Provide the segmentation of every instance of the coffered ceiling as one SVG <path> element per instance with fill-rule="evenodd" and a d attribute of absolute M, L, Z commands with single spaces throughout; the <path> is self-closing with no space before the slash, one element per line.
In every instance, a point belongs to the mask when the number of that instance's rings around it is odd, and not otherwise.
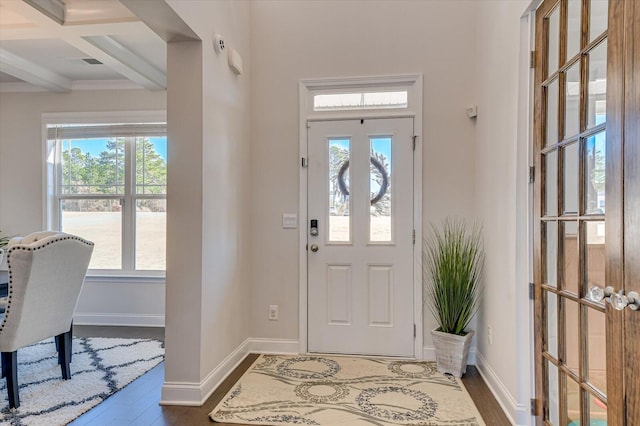
<path fill-rule="evenodd" d="M 152 90 L 164 90 L 166 86 L 166 42 L 118 0 L 0 0 L 0 92 L 37 91 L 68 92 L 85 88 L 137 87 Z"/>

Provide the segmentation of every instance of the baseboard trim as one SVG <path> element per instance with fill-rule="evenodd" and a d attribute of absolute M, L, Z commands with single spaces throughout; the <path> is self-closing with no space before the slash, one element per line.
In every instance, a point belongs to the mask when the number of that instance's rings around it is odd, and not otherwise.
<path fill-rule="evenodd" d="M 423 347 L 422 359 L 426 361 L 436 361 L 435 347 L 430 346 Z M 471 365 L 476 365 L 476 348 L 471 346 L 469 353 L 468 364 Z"/>
<path fill-rule="evenodd" d="M 162 387 L 162 393 L 160 405 L 202 406 L 215 390 L 226 378 L 245 358 L 249 353 L 290 354 L 299 354 L 299 340 L 280 339 L 248 338 L 242 343 L 205 377 L 200 383 L 180 382 L 165 382 Z"/>
<path fill-rule="evenodd" d="M 476 355 L 477 361 L 476 367 L 488 387 L 501 407 L 511 424 L 518 425 L 527 425 L 530 417 L 527 407 L 522 404 L 518 404 L 516 399 L 512 395 L 504 384 L 479 351 Z M 513 420 L 518 418 L 518 422 Z"/>
<path fill-rule="evenodd" d="M 249 353 L 272 354 L 299 354 L 299 350 L 300 348 L 298 340 L 288 339 L 279 339 L 257 338 L 249 338 L 248 343 Z"/>
<path fill-rule="evenodd" d="M 200 383 L 178 382 L 165 382 L 162 387 L 161 399 L 159 405 L 202 406 L 205 402 L 215 390 L 226 378 L 244 359 L 249 353 L 249 339 L 246 339 L 203 379 Z"/>
<path fill-rule="evenodd" d="M 93 313 L 79 312 L 74 314 L 73 318 L 74 324 L 79 325 L 119 326 L 153 327 L 165 327 L 165 315 L 145 314 L 121 314 L 99 313 Z"/>

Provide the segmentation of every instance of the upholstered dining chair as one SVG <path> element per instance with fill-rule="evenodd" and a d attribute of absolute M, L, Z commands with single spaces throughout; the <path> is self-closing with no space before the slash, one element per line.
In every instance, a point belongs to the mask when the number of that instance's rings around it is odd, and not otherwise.
<path fill-rule="evenodd" d="M 7 247 L 7 259 L 9 279 L 5 310 L 4 314 L 0 317 L 0 346 L 2 369 L 2 377 L 6 377 L 10 409 L 20 406 L 17 377 L 17 350 L 50 337 L 55 337 L 58 350 L 58 361 L 61 367 L 62 377 L 66 380 L 71 379 L 70 364 L 71 358 L 72 318 L 86 274 L 93 249 L 93 243 L 74 235 L 55 232 L 37 232 L 20 239 L 12 239 Z"/>

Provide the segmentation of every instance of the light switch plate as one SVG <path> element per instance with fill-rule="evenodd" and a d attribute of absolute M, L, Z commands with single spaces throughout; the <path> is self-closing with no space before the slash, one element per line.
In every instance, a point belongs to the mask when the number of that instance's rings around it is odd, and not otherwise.
<path fill-rule="evenodd" d="M 283 213 L 282 218 L 282 228 L 289 229 L 293 229 L 297 228 L 297 214 L 291 214 Z"/>

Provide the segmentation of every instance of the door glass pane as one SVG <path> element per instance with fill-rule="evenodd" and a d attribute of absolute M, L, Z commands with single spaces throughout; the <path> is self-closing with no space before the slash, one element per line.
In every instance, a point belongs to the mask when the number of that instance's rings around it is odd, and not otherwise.
<path fill-rule="evenodd" d="M 546 133 L 545 146 L 549 146 L 558 143 L 558 116 L 559 90 L 558 79 L 556 79 L 551 82 L 547 88 L 546 121 Z"/>
<path fill-rule="evenodd" d="M 568 11 L 567 34 L 567 60 L 572 58 L 580 51 L 580 44 L 581 12 L 581 0 L 568 0 Z"/>
<path fill-rule="evenodd" d="M 548 18 L 548 75 L 550 75 L 558 69 L 559 53 L 559 45 L 560 39 L 559 35 L 560 31 L 560 7 L 555 7 Z"/>
<path fill-rule="evenodd" d="M 566 139 L 577 134 L 579 130 L 580 80 L 580 62 L 577 62 L 566 71 L 565 76 L 566 81 L 565 88 L 565 123 L 564 138 Z"/>
<path fill-rule="evenodd" d="M 557 302 L 557 296 L 555 293 L 546 291 L 546 298 L 547 306 L 546 304 L 547 313 L 546 311 L 547 325 L 547 352 L 556 359 L 558 359 L 558 339 Z"/>
<path fill-rule="evenodd" d="M 135 162 L 136 172 L 136 194 L 166 194 L 166 184 L 167 164 L 166 159 L 167 145 L 167 141 L 166 137 L 138 137 L 135 142 L 136 156 Z"/>
<path fill-rule="evenodd" d="M 563 174 L 563 214 L 577 214 L 579 201 L 578 202 L 579 188 L 578 180 L 579 178 L 579 146 L 577 142 L 565 146 L 563 149 L 563 163 L 564 167 Z"/>
<path fill-rule="evenodd" d="M 119 200 L 102 199 L 82 200 L 61 200 L 61 231 L 79 236 L 95 243 L 89 267 L 91 269 L 121 269 L 122 265 L 122 214 Z"/>
<path fill-rule="evenodd" d="M 605 181 L 606 177 L 605 172 L 606 148 L 606 134 L 604 131 L 587 138 L 585 145 L 585 163 L 584 167 L 585 171 L 585 210 L 586 214 L 605 214 Z"/>
<path fill-rule="evenodd" d="M 369 180 L 370 200 L 370 242 L 392 242 L 392 171 L 391 167 L 392 161 L 391 153 L 392 141 L 391 137 L 376 137 L 370 139 L 370 176 Z"/>
<path fill-rule="evenodd" d="M 559 419 L 559 394 L 558 371 L 557 367 L 549 361 L 547 361 L 548 391 L 548 399 L 547 404 L 548 420 L 552 425 L 557 426 L 560 424 Z"/>
<path fill-rule="evenodd" d="M 589 407 L 589 417 L 591 425 L 598 426 L 607 426 L 607 406 L 600 400 L 594 396 L 590 396 Z"/>
<path fill-rule="evenodd" d="M 144 199 L 136 201 L 136 217 L 135 270 L 164 270 L 166 261 L 166 200 L 154 199 Z"/>
<path fill-rule="evenodd" d="M 589 73 L 587 115 L 587 129 L 606 122 L 606 101 L 607 81 L 606 77 L 607 65 L 607 41 L 606 39 L 590 52 L 588 56 L 588 67 Z"/>
<path fill-rule="evenodd" d="M 588 381 L 596 388 L 606 395 L 606 340 L 605 329 L 606 319 L 604 313 L 592 308 L 588 308 L 587 313 L 587 323 L 588 371 Z"/>
<path fill-rule="evenodd" d="M 579 384 L 565 374 L 564 376 L 567 382 L 567 422 L 568 426 L 580 426 L 581 412 L 581 393 Z"/>
<path fill-rule="evenodd" d="M 608 0 L 591 0 L 590 5 L 590 13 L 589 36 L 589 40 L 592 41 L 601 34 L 607 29 L 608 15 Z"/>
<path fill-rule="evenodd" d="M 571 299 L 563 298 L 564 303 L 565 323 L 565 347 L 566 351 L 565 362 L 568 368 L 573 371 L 577 375 L 579 375 L 580 342 L 579 337 L 579 304 Z"/>
<path fill-rule="evenodd" d="M 557 222 L 545 222 L 543 226 L 545 227 L 545 239 L 544 239 L 546 246 L 545 254 L 546 276 L 546 284 L 557 287 L 557 275 L 558 235 Z"/>
<path fill-rule="evenodd" d="M 350 154 L 350 139 L 347 138 L 329 139 L 329 170 L 328 174 L 329 180 L 329 203 L 328 207 L 329 211 L 329 236 L 328 240 L 334 242 L 350 242 L 350 203 L 349 199 L 350 183 L 350 170 L 349 166 Z"/>
<path fill-rule="evenodd" d="M 598 221 L 596 222 L 586 222 L 585 227 L 586 252 L 585 267 L 587 288 L 594 286 L 598 286 L 602 288 L 606 287 L 605 282 L 605 221 Z"/>
<path fill-rule="evenodd" d="M 557 209 L 558 193 L 557 170 L 558 166 L 557 155 L 557 151 L 552 151 L 544 155 L 545 165 L 545 216 L 556 216 L 558 211 Z"/>
<path fill-rule="evenodd" d="M 572 292 L 577 295 L 579 293 L 578 286 L 578 271 L 579 263 L 578 258 L 579 254 L 578 247 L 578 226 L 577 222 L 564 222 L 562 227 L 563 231 L 563 279 L 564 289 Z"/>

